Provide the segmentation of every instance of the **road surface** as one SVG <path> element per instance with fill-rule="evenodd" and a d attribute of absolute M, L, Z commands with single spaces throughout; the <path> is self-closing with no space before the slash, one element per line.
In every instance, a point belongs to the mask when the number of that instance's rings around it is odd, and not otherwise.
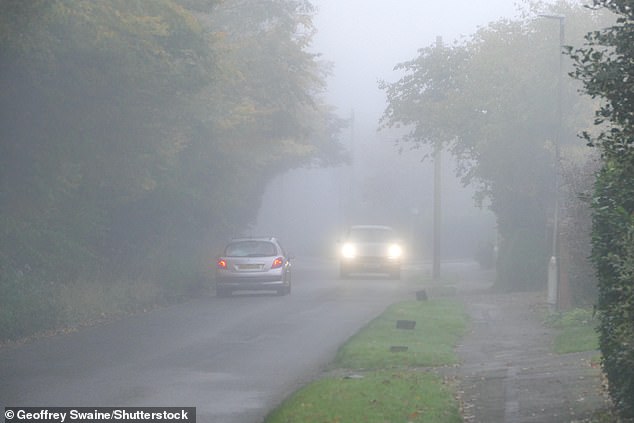
<path fill-rule="evenodd" d="M 416 288 L 409 283 L 370 277 L 339 281 L 334 263 L 298 258 L 294 267 L 292 295 L 283 297 L 265 294 L 241 294 L 228 298 L 206 297 L 70 334 L 41 339 L 21 346 L 0 348 L 0 406 L 43 406 L 54 407 L 193 406 L 197 408 L 197 421 L 213 423 L 258 423 L 289 394 L 319 374 L 333 358 L 339 346 L 392 303 L 401 299 L 412 299 Z"/>
<path fill-rule="evenodd" d="M 401 282 L 377 278 L 338 279 L 335 264 L 324 261 L 298 259 L 294 268 L 293 293 L 287 297 L 259 294 L 220 298 L 210 296 L 68 335 L 42 339 L 22 346 L 0 348 L 0 406 L 120 407 L 125 406 L 192 406 L 197 408 L 197 421 L 205 423 L 258 423 L 288 395 L 322 373 L 340 345 L 394 301 L 413 298 L 421 286 L 409 281 L 412 273 L 429 273 L 429 266 L 407 269 Z M 443 263 L 443 273 L 456 283 L 424 286 L 430 297 L 448 296 L 463 303 L 470 318 L 469 332 L 456 348 L 462 365 L 439 369 L 458 389 L 466 423 L 545 423 L 584 422 L 596 410 L 607 407 L 599 369 L 589 361 L 597 352 L 557 355 L 552 352 L 553 331 L 544 327 L 540 310 L 545 300 L 545 293 L 496 294 L 490 290 L 494 274 L 479 270 L 475 263 Z"/>

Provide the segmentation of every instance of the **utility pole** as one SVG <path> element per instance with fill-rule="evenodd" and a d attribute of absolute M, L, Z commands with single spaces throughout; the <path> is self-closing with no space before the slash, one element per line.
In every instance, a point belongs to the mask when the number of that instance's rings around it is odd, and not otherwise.
<path fill-rule="evenodd" d="M 350 225 L 356 216 L 358 207 L 357 206 L 357 200 L 356 196 L 357 192 L 356 186 L 357 182 L 357 174 L 356 170 L 358 158 L 357 156 L 355 134 L 355 113 L 354 109 L 350 109 L 350 118 L 349 122 L 350 126 L 350 139 L 349 141 L 350 145 L 349 149 L 351 160 L 349 169 L 348 182 L 347 205 L 347 210 L 345 222 L 346 226 Z"/>
<path fill-rule="evenodd" d="M 434 196 L 433 227 L 433 253 L 432 276 L 433 281 L 439 281 L 441 267 L 440 263 L 441 245 L 441 179 L 442 171 L 441 167 L 442 157 L 441 151 L 442 147 L 441 140 L 436 140 L 434 147 Z M 436 40 L 436 47 L 439 51 L 443 46 L 442 36 L 438 36 Z"/>

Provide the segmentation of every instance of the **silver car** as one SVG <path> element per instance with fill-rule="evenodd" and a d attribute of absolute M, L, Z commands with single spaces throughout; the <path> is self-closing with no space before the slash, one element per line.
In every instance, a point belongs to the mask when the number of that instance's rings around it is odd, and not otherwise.
<path fill-rule="evenodd" d="M 226 245 L 223 255 L 216 260 L 216 296 L 229 296 L 233 291 L 244 290 L 269 290 L 276 291 L 278 295 L 288 295 L 291 291 L 291 265 L 290 258 L 282 247 L 279 241 L 273 237 L 267 238 L 246 238 L 234 239 Z"/>
<path fill-rule="evenodd" d="M 379 225 L 357 225 L 351 226 L 340 246 L 340 274 L 343 279 L 353 273 L 387 273 L 392 279 L 400 279 L 401 267 L 401 261 L 403 253 L 403 248 L 394 231 L 391 227 Z"/>

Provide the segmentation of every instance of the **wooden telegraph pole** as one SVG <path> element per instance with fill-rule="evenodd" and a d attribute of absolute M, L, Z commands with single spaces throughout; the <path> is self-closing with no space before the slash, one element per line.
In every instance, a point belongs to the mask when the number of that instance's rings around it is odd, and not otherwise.
<path fill-rule="evenodd" d="M 441 267 L 440 263 L 441 243 L 441 220 L 442 216 L 441 211 L 441 177 L 442 173 L 441 168 L 442 157 L 441 150 L 441 140 L 436 140 L 434 147 L 434 200 L 433 223 L 433 254 L 432 277 L 433 281 L 439 281 Z M 438 36 L 436 40 L 436 46 L 439 50 L 443 47 L 442 37 Z"/>

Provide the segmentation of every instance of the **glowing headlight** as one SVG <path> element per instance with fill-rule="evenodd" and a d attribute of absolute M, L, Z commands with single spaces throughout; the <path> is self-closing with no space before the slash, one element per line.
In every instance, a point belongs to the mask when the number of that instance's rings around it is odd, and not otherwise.
<path fill-rule="evenodd" d="M 341 253 L 344 258 L 354 258 L 356 255 L 356 247 L 351 243 L 346 243 L 342 246 Z"/>
<path fill-rule="evenodd" d="M 395 244 L 391 244 L 388 249 L 388 257 L 391 258 L 397 258 L 401 257 L 402 253 L 402 249 L 399 245 Z"/>

